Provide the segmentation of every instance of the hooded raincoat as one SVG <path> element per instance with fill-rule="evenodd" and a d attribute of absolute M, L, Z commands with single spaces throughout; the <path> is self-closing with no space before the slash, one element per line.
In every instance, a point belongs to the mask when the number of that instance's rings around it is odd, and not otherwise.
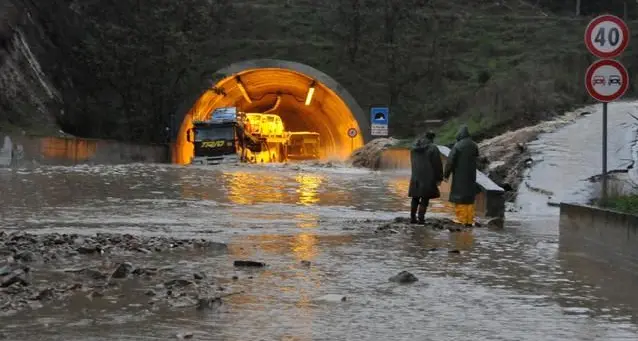
<path fill-rule="evenodd" d="M 427 199 L 440 198 L 440 193 L 437 184 L 442 181 L 443 175 L 443 170 L 440 152 L 437 146 L 431 141 L 427 139 L 420 139 L 415 142 L 411 148 L 411 176 L 408 197 L 421 197 Z"/>
<path fill-rule="evenodd" d="M 444 176 L 447 178 L 452 174 L 453 176 L 450 194 L 449 201 L 458 204 L 474 204 L 477 191 L 476 178 L 477 164 L 479 153 L 478 146 L 471 138 L 468 128 L 464 125 L 459 130 L 456 137 L 457 142 L 453 147 L 447 159 Z"/>

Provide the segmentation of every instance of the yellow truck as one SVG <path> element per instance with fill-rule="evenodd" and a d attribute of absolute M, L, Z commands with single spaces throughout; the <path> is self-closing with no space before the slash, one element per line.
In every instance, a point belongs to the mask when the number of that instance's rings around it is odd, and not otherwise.
<path fill-rule="evenodd" d="M 289 135 L 289 140 L 287 148 L 287 158 L 293 160 L 316 160 L 320 158 L 320 135 L 316 132 L 291 132 Z"/>
<path fill-rule="evenodd" d="M 193 143 L 194 155 L 190 164 L 205 165 L 242 162 L 257 163 L 283 162 L 289 159 L 294 160 L 314 160 L 320 158 L 320 133 L 307 131 L 295 132 L 287 132 L 280 116 L 274 114 L 254 113 L 247 113 L 239 111 L 236 107 L 225 107 L 212 110 L 209 120 L 193 122 L 194 126 L 187 134 L 188 142 Z"/>
<path fill-rule="evenodd" d="M 195 122 L 192 130 L 187 133 L 187 140 L 193 144 L 194 154 L 190 164 L 208 165 L 213 164 L 247 162 L 255 163 L 274 162 L 282 162 L 286 160 L 288 140 L 288 134 L 285 130 L 281 118 L 276 114 L 246 113 L 238 111 L 236 107 L 226 107 L 214 109 L 208 120 Z"/>
<path fill-rule="evenodd" d="M 245 116 L 246 116 L 247 126 L 251 134 L 255 136 L 266 137 L 264 138 L 273 137 L 278 138 L 284 137 L 285 133 L 284 125 L 279 115 L 273 114 L 251 113 L 246 113 Z"/>

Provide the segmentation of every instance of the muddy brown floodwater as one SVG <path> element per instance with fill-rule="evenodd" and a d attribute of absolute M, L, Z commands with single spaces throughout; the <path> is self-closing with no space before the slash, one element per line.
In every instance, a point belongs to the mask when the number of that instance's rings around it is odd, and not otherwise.
<path fill-rule="evenodd" d="M 451 233 L 445 230 L 395 228 L 391 234 L 377 229 L 397 216 L 407 215 L 407 175 L 400 172 L 373 172 L 342 167 L 243 166 L 210 168 L 134 164 L 121 166 L 42 167 L 31 170 L 0 170 L 0 226 L 8 235 L 18 230 L 33 233 L 36 237 L 17 237 L 8 244 L 15 246 L 30 238 L 59 249 L 64 261 L 53 258 L 43 246 L 31 252 L 50 261 L 28 263 L 34 286 L 56 286 L 56 281 L 72 272 L 75 291 L 49 300 L 29 299 L 26 308 L 0 314 L 0 337 L 12 340 L 118 340 L 191 338 L 195 340 L 451 340 L 637 340 L 634 309 L 610 301 L 578 277 L 558 254 L 558 229 L 554 215 L 509 215 L 505 230 L 476 229 L 469 232 Z M 109 275 L 124 261 L 139 272 L 122 279 L 108 279 L 100 286 L 92 281 Z M 406 269 L 419 279 L 411 284 L 392 283 L 388 279 Z M 205 310 L 192 298 L 207 290 L 210 297 L 222 297 L 221 302 L 207 300 Z M 251 260 L 267 263 L 266 267 L 234 267 L 235 260 Z M 444 203 L 435 202 L 434 215 L 444 215 L 449 209 Z M 181 237 L 198 241 L 184 243 L 182 248 L 173 247 Z M 215 242 L 213 247 L 193 247 L 202 240 Z M 11 294 L 0 288 L 0 305 Z M 131 234 L 123 242 L 116 234 Z M 153 275 L 139 275 L 148 269 Z M 99 276 L 86 268 L 101 271 Z"/>

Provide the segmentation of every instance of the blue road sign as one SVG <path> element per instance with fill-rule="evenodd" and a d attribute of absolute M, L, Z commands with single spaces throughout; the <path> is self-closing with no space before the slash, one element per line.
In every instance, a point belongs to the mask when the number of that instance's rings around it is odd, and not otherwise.
<path fill-rule="evenodd" d="M 387 127 L 389 120 L 389 108 L 385 107 L 373 107 L 370 109 L 371 119 L 371 124 L 380 125 L 386 125 Z"/>

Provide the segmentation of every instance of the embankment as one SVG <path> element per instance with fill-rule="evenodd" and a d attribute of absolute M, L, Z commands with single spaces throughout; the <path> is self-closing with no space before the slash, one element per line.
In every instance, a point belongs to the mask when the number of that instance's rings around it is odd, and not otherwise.
<path fill-rule="evenodd" d="M 0 132 L 12 132 L 24 130 L 33 133 L 57 135 L 59 131 L 56 124 L 55 117 L 60 111 L 61 98 L 57 90 L 43 70 L 37 56 L 48 56 L 52 45 L 47 39 L 43 38 L 42 29 L 23 3 L 10 0 L 0 0 Z"/>
<path fill-rule="evenodd" d="M 537 139 L 540 134 L 551 132 L 572 122 L 579 117 L 586 115 L 594 110 L 593 106 L 588 106 L 583 108 L 566 113 L 554 119 L 542 122 L 535 125 L 507 132 L 501 135 L 488 139 L 479 142 L 480 158 L 480 170 L 496 184 L 508 192 L 507 200 L 514 200 L 517 190 L 522 181 L 525 171 L 534 161 L 527 149 L 527 144 Z M 400 140 L 379 138 L 370 142 L 364 147 L 354 151 L 349 161 L 355 167 L 366 167 L 374 169 L 408 169 L 410 164 L 409 155 L 406 148 L 398 147 Z"/>

